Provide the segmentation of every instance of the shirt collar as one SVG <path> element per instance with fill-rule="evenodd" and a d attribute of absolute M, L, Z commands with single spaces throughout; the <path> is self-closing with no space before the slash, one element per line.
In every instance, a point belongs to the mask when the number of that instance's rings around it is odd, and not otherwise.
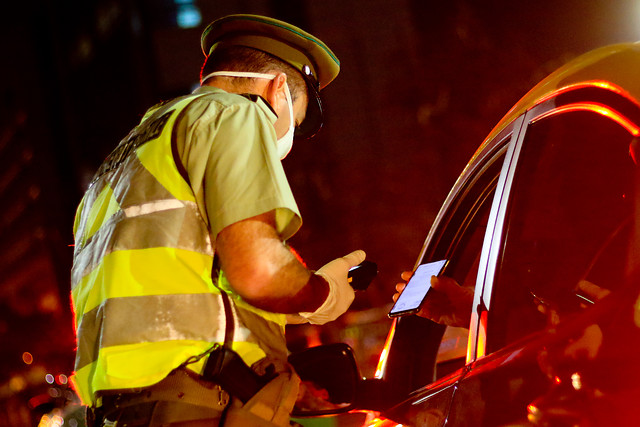
<path fill-rule="evenodd" d="M 277 115 L 269 103 L 263 98 L 257 95 L 255 95 L 256 100 L 252 99 L 256 104 L 262 110 L 269 116 L 272 122 L 276 121 L 278 117 Z M 192 93 L 195 95 L 199 94 L 212 93 L 217 93 L 224 94 L 229 93 L 222 89 L 212 86 L 207 85 L 203 85 L 196 88 Z"/>

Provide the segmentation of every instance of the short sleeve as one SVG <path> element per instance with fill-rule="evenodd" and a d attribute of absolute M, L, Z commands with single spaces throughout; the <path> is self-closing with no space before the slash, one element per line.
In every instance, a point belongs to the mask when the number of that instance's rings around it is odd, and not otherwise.
<path fill-rule="evenodd" d="M 196 108 L 191 112 L 197 116 L 187 127 L 182 159 L 190 179 L 199 203 L 209 225 L 213 239 L 224 228 L 236 222 L 271 211 L 275 212 L 277 231 L 284 241 L 297 231 L 301 224 L 300 214 L 276 151 L 276 137 L 272 122 L 273 118 L 258 103 L 239 96 L 226 94 L 226 98 L 239 98 L 238 102 L 230 103 L 205 105 Z"/>

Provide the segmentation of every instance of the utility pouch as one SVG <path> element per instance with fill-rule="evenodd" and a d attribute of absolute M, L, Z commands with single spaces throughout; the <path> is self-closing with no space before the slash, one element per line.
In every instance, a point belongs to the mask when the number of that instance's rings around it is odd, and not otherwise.
<path fill-rule="evenodd" d="M 209 355 L 202 374 L 203 379 L 210 381 L 219 385 L 232 396 L 240 399 L 244 404 L 258 392 L 261 388 L 275 377 L 275 373 L 268 373 L 262 376 L 259 375 L 245 363 L 243 359 L 233 350 L 223 345 L 218 345 Z"/>

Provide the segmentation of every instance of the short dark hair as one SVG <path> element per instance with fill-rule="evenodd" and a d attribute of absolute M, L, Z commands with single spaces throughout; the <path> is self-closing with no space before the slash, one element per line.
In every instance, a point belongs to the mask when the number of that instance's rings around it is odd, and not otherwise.
<path fill-rule="evenodd" d="M 300 73 L 294 67 L 272 55 L 257 49 L 241 46 L 221 46 L 216 48 L 207 58 L 202 67 L 200 77 L 204 77 L 210 73 L 217 71 L 240 71 L 262 73 L 273 70 L 287 74 L 287 82 L 291 92 L 292 102 L 296 100 L 300 94 L 306 93 L 306 84 L 304 79 Z"/>

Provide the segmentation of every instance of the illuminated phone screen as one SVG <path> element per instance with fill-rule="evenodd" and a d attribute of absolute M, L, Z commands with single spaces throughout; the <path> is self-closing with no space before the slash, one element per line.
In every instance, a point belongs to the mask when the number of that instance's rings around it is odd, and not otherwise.
<path fill-rule="evenodd" d="M 414 313 L 418 311 L 430 287 L 430 282 L 431 276 L 438 276 L 448 260 L 441 260 L 420 265 L 416 270 L 389 313 L 389 317 L 394 317 Z"/>

